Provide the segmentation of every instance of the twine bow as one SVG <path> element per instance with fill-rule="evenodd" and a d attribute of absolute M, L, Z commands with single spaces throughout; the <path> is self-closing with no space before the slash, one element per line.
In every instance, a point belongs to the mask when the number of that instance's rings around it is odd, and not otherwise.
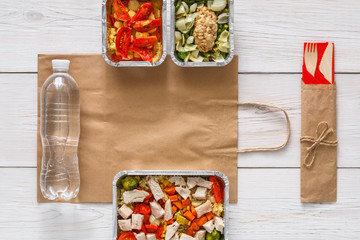
<path fill-rule="evenodd" d="M 316 138 L 312 137 L 306 136 L 300 138 L 300 142 L 311 142 L 312 144 L 311 146 L 307 148 L 307 154 L 305 157 L 304 163 L 303 164 L 308 168 L 310 168 L 313 164 L 315 160 L 317 151 L 319 146 L 325 146 L 336 147 L 338 142 L 338 140 L 331 141 L 325 140 L 329 135 L 335 132 L 334 129 L 330 128 L 329 127 L 327 122 L 320 122 L 317 127 L 316 132 Z M 312 158 L 310 162 L 311 163 L 308 163 L 308 159 L 312 153 Z M 320 133 L 321 129 L 323 131 Z"/>

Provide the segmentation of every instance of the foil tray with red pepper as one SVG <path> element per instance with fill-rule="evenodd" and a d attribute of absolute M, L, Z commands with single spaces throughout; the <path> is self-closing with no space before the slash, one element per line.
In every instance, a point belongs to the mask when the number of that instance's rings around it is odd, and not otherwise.
<path fill-rule="evenodd" d="M 229 188 L 229 183 L 226 175 L 215 171 L 124 171 L 118 173 L 115 177 L 113 183 L 113 214 L 114 226 L 113 239 L 116 240 L 191 240 L 203 240 L 207 239 L 218 240 L 227 239 L 228 229 L 227 224 L 228 220 Z"/>
<path fill-rule="evenodd" d="M 112 66 L 155 66 L 160 64 L 164 61 L 166 54 L 165 48 L 166 44 L 164 33 L 164 29 L 166 25 L 164 14 L 166 11 L 166 0 L 103 0 L 103 23 L 102 21 L 103 47 L 102 51 L 105 61 Z"/>

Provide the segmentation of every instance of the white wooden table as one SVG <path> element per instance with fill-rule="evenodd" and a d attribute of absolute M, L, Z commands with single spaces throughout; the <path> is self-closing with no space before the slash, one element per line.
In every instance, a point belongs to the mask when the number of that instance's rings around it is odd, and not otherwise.
<path fill-rule="evenodd" d="M 230 206 L 230 239 L 335 239 L 360 239 L 360 150 L 359 146 L 360 132 L 360 2 L 352 0 L 302 0 L 294 1 L 276 0 L 270 1 L 262 0 L 252 1 L 236 0 L 235 32 L 236 52 L 239 56 L 239 100 L 263 102 L 279 105 L 287 110 L 290 116 L 292 135 L 288 146 L 281 151 L 273 152 L 238 154 L 238 203 Z M 111 204 L 79 204 L 53 203 L 37 204 L 36 197 L 36 123 L 37 53 L 101 53 L 101 0 L 78 1 L 64 0 L 21 0 L 17 1 L 1 0 L 0 5 L 0 160 L 0 239 L 87 239 L 111 239 L 112 234 L 111 213 Z M 338 199 L 337 203 L 323 204 L 301 204 L 299 199 L 300 181 L 299 159 L 300 115 L 300 84 L 303 41 L 335 41 L 335 65 L 338 93 Z M 285 137 L 285 123 L 280 112 L 268 112 L 240 107 L 239 112 L 239 147 L 264 146 L 280 143 Z"/>

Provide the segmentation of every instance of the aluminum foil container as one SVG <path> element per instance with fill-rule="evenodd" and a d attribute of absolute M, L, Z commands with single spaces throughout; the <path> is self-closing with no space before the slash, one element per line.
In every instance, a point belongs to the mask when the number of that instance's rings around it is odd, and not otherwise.
<path fill-rule="evenodd" d="M 155 170 L 151 170 L 141 171 L 134 170 L 130 171 L 122 171 L 116 174 L 113 180 L 113 236 L 113 240 L 116 240 L 118 236 L 117 235 L 118 224 L 117 217 L 118 202 L 117 189 L 117 184 L 119 180 L 126 176 L 131 175 L 147 176 L 154 175 L 183 176 L 216 176 L 220 178 L 223 182 L 225 187 L 224 192 L 224 240 L 228 240 L 228 231 L 229 227 L 228 226 L 229 218 L 228 214 L 229 206 L 229 183 L 228 179 L 226 175 L 220 172 L 216 171 L 175 171 L 167 170 L 169 171 Z"/>
<path fill-rule="evenodd" d="M 225 60 L 224 62 L 190 62 L 190 61 L 186 63 L 179 60 L 177 58 L 175 55 L 175 4 L 175 0 L 171 0 L 170 15 L 170 42 L 171 48 L 170 46 L 171 57 L 175 64 L 182 67 L 219 67 L 224 66 L 231 62 L 233 58 L 234 54 L 234 14 L 235 16 L 234 7 L 234 0 L 228 0 L 229 6 L 229 35 L 230 51 L 228 56 Z"/>
<path fill-rule="evenodd" d="M 166 0 L 163 0 L 162 11 L 162 55 L 158 62 L 136 61 L 123 61 L 115 62 L 110 59 L 110 54 L 108 50 L 108 40 L 107 42 L 108 34 L 108 25 L 107 21 L 108 11 L 110 11 L 111 7 L 112 0 L 102 0 L 102 54 L 105 61 L 110 65 L 116 67 L 151 67 L 159 65 L 165 60 L 167 51 L 166 50 L 166 36 L 167 30 L 166 32 L 167 20 L 167 4 Z"/>

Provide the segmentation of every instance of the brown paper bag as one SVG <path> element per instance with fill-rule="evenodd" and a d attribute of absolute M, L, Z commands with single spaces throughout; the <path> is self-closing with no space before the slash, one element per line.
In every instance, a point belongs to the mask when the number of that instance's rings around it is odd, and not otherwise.
<path fill-rule="evenodd" d="M 236 56 L 226 67 L 212 68 L 182 68 L 175 65 L 169 57 L 159 67 L 147 68 L 115 68 L 106 64 L 101 55 L 38 55 L 38 94 L 45 79 L 52 73 L 51 60 L 57 58 L 70 60 L 70 73 L 78 83 L 80 90 L 81 122 L 81 130 L 79 146 L 79 164 L 81 183 L 79 195 L 73 202 L 112 202 L 112 180 L 116 173 L 122 170 L 216 170 L 224 173 L 228 176 L 230 184 L 230 202 L 237 202 L 237 137 L 238 61 Z M 38 134 L 38 150 L 37 154 L 38 178 L 41 168 L 42 145 Z M 38 202 L 46 201 L 38 188 Z"/>
<path fill-rule="evenodd" d="M 337 198 L 337 153 L 336 120 L 336 83 L 332 84 L 304 84 L 302 81 L 301 90 L 301 202 L 335 202 Z"/>

